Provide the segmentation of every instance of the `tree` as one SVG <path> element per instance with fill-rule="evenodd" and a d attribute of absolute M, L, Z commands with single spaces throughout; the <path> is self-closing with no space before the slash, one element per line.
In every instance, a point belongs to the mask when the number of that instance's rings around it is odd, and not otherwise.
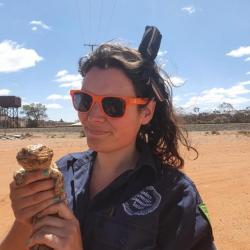
<path fill-rule="evenodd" d="M 199 114 L 200 108 L 198 107 L 194 107 L 193 110 L 196 114 Z"/>
<path fill-rule="evenodd" d="M 46 106 L 40 103 L 32 103 L 28 105 L 23 105 L 22 107 L 21 114 L 25 114 L 26 118 L 27 118 L 28 122 L 27 126 L 30 127 L 38 127 L 40 121 L 46 118 L 47 118 L 46 110 L 47 110 Z"/>
<path fill-rule="evenodd" d="M 234 106 L 233 108 L 232 104 L 224 102 L 222 103 L 218 106 L 218 107 L 221 113 L 229 113 L 233 111 L 234 111 Z"/>
<path fill-rule="evenodd" d="M 183 107 L 177 107 L 175 110 L 178 115 L 183 116 L 185 113 L 185 111 Z M 76 121 L 79 122 L 79 121 L 80 120 Z"/>

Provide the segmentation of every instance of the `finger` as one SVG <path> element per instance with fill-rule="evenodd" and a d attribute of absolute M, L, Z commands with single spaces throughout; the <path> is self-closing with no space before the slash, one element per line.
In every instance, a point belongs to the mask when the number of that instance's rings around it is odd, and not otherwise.
<path fill-rule="evenodd" d="M 30 218 L 37 214 L 43 210 L 50 206 L 56 202 L 60 201 L 60 198 L 56 197 L 52 198 L 54 199 L 49 199 L 47 200 L 30 207 L 22 209 L 17 211 L 15 215 L 19 218 Z"/>
<path fill-rule="evenodd" d="M 74 219 L 75 217 L 71 210 L 68 207 L 65 203 L 66 202 L 60 202 L 56 204 L 54 204 L 48 207 L 41 212 L 36 216 L 39 218 L 48 215 L 54 214 L 58 214 L 58 216 L 64 219 Z"/>
<path fill-rule="evenodd" d="M 38 203 L 40 203 L 46 200 L 51 199 L 55 196 L 55 194 L 54 189 L 51 189 L 51 190 L 40 192 L 36 194 L 31 195 L 27 197 L 23 197 L 21 200 L 20 198 L 12 201 L 13 207 L 17 207 L 20 209 L 27 208 L 25 207 L 30 207 Z"/>
<path fill-rule="evenodd" d="M 65 224 L 65 220 L 60 218 L 56 216 L 46 216 L 39 219 L 36 219 L 35 223 L 34 223 L 32 228 L 33 232 L 37 231 L 45 226 L 48 226 L 60 228 L 64 228 L 66 226 Z"/>
<path fill-rule="evenodd" d="M 31 238 L 30 239 L 27 245 L 28 248 L 30 248 L 34 246 L 39 244 L 44 245 L 42 244 L 46 245 L 51 248 L 56 250 L 59 249 L 63 249 L 63 239 L 57 236 L 57 235 L 47 233 L 49 234 L 47 234 L 41 231 L 39 232 Z"/>
<path fill-rule="evenodd" d="M 44 170 L 40 170 L 28 171 L 25 173 L 24 180 L 22 184 L 19 185 L 22 186 L 23 186 L 36 181 L 49 178 L 49 170 L 47 169 L 42 169 Z"/>
<path fill-rule="evenodd" d="M 24 186 L 16 186 L 15 188 L 15 184 L 12 184 L 12 190 L 11 188 L 10 198 L 14 200 L 17 199 L 29 196 L 42 191 L 49 190 L 53 188 L 54 188 L 55 184 L 53 179 L 43 179 L 45 180 L 41 180 L 30 183 Z"/>
<path fill-rule="evenodd" d="M 40 233 L 47 234 L 52 234 L 62 238 L 67 237 L 67 233 L 64 227 L 56 227 L 48 225 L 44 225 L 44 226 L 40 228 L 35 231 L 32 232 L 32 234 L 31 238 L 35 238 L 37 234 L 39 235 Z"/>

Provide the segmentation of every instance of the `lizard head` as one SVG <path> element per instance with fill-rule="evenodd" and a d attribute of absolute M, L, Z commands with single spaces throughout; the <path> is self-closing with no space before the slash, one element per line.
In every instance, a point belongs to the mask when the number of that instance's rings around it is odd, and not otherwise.
<path fill-rule="evenodd" d="M 35 145 L 30 145 L 23 148 L 18 152 L 16 158 L 18 162 L 25 170 L 30 171 L 40 169 L 44 169 L 49 168 L 50 165 L 52 160 L 53 154 L 53 150 L 44 145 L 40 144 L 33 144 Z"/>

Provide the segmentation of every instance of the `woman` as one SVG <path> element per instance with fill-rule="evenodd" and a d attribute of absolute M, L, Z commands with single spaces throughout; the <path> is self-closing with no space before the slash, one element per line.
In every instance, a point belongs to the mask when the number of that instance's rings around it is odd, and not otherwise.
<path fill-rule="evenodd" d="M 27 179 L 26 185 L 18 189 L 11 183 L 11 199 L 16 218 L 14 226 L 2 244 L 1 250 L 15 249 L 17 242 L 25 249 L 21 238 L 30 238 L 25 247 L 30 247 L 36 244 L 44 244 L 55 249 L 79 250 L 132 249 L 176 250 L 193 249 L 214 249 L 212 231 L 205 206 L 191 180 L 178 170 L 185 164 L 177 149 L 180 143 L 193 150 L 177 126 L 172 104 L 170 86 L 160 73 L 159 69 L 154 61 L 160 45 L 161 35 L 156 28 L 147 26 L 142 41 L 138 50 L 128 48 L 123 46 L 107 44 L 102 45 L 87 58 L 81 58 L 79 65 L 79 71 L 84 78 L 81 90 L 71 90 L 73 103 L 85 132 L 89 150 L 82 153 L 69 154 L 57 161 L 57 165 L 64 175 L 68 206 L 64 202 L 52 201 L 52 191 L 53 183 L 39 172 L 30 175 Z M 32 227 L 30 218 L 39 212 L 39 219 Z M 59 219 L 50 215 L 58 213 Z M 18 239 L 13 244 L 14 235 Z"/>

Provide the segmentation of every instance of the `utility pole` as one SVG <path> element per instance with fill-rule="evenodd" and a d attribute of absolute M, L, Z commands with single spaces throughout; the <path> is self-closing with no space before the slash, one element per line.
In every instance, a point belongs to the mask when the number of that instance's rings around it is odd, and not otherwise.
<path fill-rule="evenodd" d="M 91 48 L 92 53 L 93 51 L 95 46 L 96 47 L 100 45 L 96 44 L 84 44 L 84 46 L 92 47 Z"/>

